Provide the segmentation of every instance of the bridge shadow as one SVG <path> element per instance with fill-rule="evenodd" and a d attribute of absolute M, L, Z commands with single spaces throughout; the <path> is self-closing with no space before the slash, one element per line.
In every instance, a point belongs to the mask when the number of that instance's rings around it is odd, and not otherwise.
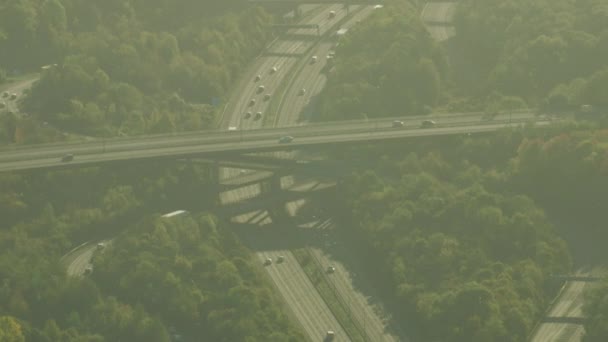
<path fill-rule="evenodd" d="M 319 249 L 331 261 L 342 264 L 349 274 L 353 288 L 364 296 L 376 312 L 382 312 L 388 315 L 380 317 L 386 324 L 386 331 L 405 340 L 408 336 L 403 331 L 403 323 L 411 320 L 400 319 L 397 305 L 389 303 L 395 303 L 395 299 L 389 295 L 394 290 L 387 287 L 389 283 L 385 277 L 378 272 L 378 261 L 370 257 L 366 250 L 359 248 L 359 243 L 352 245 L 352 237 L 347 237 L 350 233 L 348 229 L 338 228 L 323 207 L 312 204 L 308 204 L 301 207 L 298 216 L 263 226 L 252 224 L 230 223 L 231 229 L 240 239 L 243 244 L 255 252 L 305 248 Z M 411 332 L 413 328 L 407 326 L 407 331 Z M 331 264 L 325 265 L 320 265 L 323 269 Z"/>

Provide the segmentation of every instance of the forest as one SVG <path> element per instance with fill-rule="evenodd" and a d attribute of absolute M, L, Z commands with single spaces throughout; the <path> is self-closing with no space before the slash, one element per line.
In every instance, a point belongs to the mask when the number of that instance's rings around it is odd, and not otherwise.
<path fill-rule="evenodd" d="M 36 71 L 45 66 L 40 79 L 22 103 L 23 109 L 39 120 L 47 122 L 64 131 L 93 136 L 111 136 L 169 132 L 213 127 L 216 109 L 245 65 L 261 51 L 273 33 L 267 28 L 274 18 L 260 7 L 247 6 L 245 0 L 221 1 L 143 1 L 25 0 L 16 0 L 0 6 L 0 68 L 12 73 Z M 31 128 L 26 119 L 19 124 L 2 119 L 5 129 L 10 131 L 6 138 L 7 142 L 39 140 L 36 136 L 45 132 Z M 21 128 L 16 140 L 14 127 Z M 56 140 L 52 135 L 47 140 Z"/>
<path fill-rule="evenodd" d="M 381 268 L 382 278 L 390 284 L 391 293 L 404 318 L 403 323 L 418 331 L 420 340 L 463 341 L 525 341 L 560 285 L 551 275 L 569 273 L 575 255 L 579 263 L 606 259 L 603 244 L 608 235 L 604 228 L 606 205 L 601 199 L 607 191 L 608 131 L 566 126 L 548 130 L 528 129 L 507 130 L 495 136 L 435 138 L 407 146 L 397 143 L 381 148 L 353 149 L 343 159 L 359 159 L 359 164 L 367 165 L 344 179 L 333 203 L 339 203 L 338 198 L 348 199 L 341 211 L 342 226 L 356 236 L 356 241 L 373 259 L 373 265 Z M 602 303 L 608 286 L 602 286 L 590 295 L 585 308 L 589 316 L 586 341 L 606 340 L 605 307 Z"/>
<path fill-rule="evenodd" d="M 0 215 L 3 219 L 0 225 L 0 276 L 0 340 L 9 341 L 175 341 L 175 334 L 189 339 L 193 336 L 208 341 L 302 341 L 302 334 L 287 317 L 277 296 L 257 265 L 253 264 L 249 253 L 223 224 L 210 214 L 200 212 L 214 209 L 214 197 L 206 180 L 209 176 L 206 167 L 187 165 L 168 167 L 159 162 L 135 166 L 92 168 L 22 174 L 0 174 Z M 83 278 L 68 276 L 60 257 L 86 240 L 109 238 L 114 240 L 103 252 L 95 254 L 93 275 Z M 191 211 L 192 215 L 170 219 L 158 217 L 160 213 L 180 208 Z"/>
<path fill-rule="evenodd" d="M 328 147 L 327 157 L 343 163 L 358 159 L 364 166 L 346 174 L 326 208 L 333 212 L 361 250 L 367 252 L 399 309 L 398 316 L 422 341 L 525 341 L 560 286 L 552 275 L 568 273 L 576 263 L 605 259 L 608 176 L 608 121 L 603 121 L 508 129 L 493 135 L 466 135 L 336 150 Z M 211 167 L 184 163 L 171 165 L 158 161 L 133 165 L 0 174 L 0 341 L 169 341 L 196 336 L 207 341 L 304 341 L 304 336 L 262 271 L 252 261 L 251 254 L 213 213 L 216 203 Z M 245 67 L 274 36 L 267 26 L 277 18 L 260 7 L 244 6 L 245 1 L 141 0 L 111 1 L 57 0 L 16 0 L 0 5 L 0 84 L 23 73 L 41 71 L 40 78 L 19 105 L 34 118 L 0 115 L 0 144 L 35 143 L 69 139 L 50 129 L 33 125 L 34 119 L 75 135 L 106 137 L 214 128 L 218 108 Z M 446 44 L 433 42 L 418 15 L 423 1 L 387 0 L 387 11 L 378 11 L 349 31 L 336 49 L 336 64 L 319 99 L 317 121 L 427 114 L 437 110 L 490 112 L 528 107 L 555 114 L 572 112 L 584 104 L 608 109 L 608 4 L 601 0 L 484 0 L 461 0 L 454 21 L 457 35 Z M 603 282 L 586 294 L 584 342 L 608 341 L 608 282 Z M 113 238 L 93 259 L 94 272 L 85 278 L 69 277 L 60 257 L 87 240 Z M 170 221 L 159 214 L 178 209 L 188 210 L 190 214 Z"/>
<path fill-rule="evenodd" d="M 391 11 L 379 11 L 349 32 L 336 49 L 335 69 L 328 77 L 328 84 L 321 96 L 317 120 L 332 120 L 420 115 L 435 111 L 461 112 L 482 111 L 492 112 L 527 108 L 534 108 L 557 114 L 573 111 L 586 103 L 601 108 L 608 108 L 608 98 L 605 94 L 608 87 L 608 4 L 601 0 L 547 0 L 535 1 L 519 0 L 459 1 L 453 21 L 457 35 L 442 45 L 433 41 L 425 29 L 419 15 L 424 2 L 394 0 L 387 3 Z"/>

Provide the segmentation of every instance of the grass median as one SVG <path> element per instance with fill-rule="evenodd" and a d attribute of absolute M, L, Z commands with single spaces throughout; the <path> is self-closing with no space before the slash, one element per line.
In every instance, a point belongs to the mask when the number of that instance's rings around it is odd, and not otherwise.
<path fill-rule="evenodd" d="M 324 273 L 324 270 L 316 262 L 307 249 L 303 248 L 291 251 L 320 295 L 349 337 L 353 342 L 366 341 L 366 337 L 363 330 L 353 318 L 349 307 L 343 303 L 338 295 L 334 284 L 329 281 Z"/>

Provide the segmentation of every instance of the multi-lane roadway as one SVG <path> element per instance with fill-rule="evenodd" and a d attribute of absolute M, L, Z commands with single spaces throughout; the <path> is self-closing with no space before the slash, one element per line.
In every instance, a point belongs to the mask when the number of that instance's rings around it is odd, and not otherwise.
<path fill-rule="evenodd" d="M 452 20 L 456 9 L 457 3 L 456 1 L 446 1 L 442 2 L 427 2 L 424 7 L 421 15 L 422 19 L 427 27 L 427 29 L 431 35 L 436 41 L 441 42 L 447 40 L 455 35 L 455 30 L 452 24 Z"/>
<path fill-rule="evenodd" d="M 244 133 L 258 129 L 280 116 L 270 112 L 272 104 L 278 101 L 275 97 L 281 94 L 299 58 L 305 55 L 309 49 L 313 47 L 317 32 L 304 29 L 292 29 L 287 32 L 286 39 L 278 39 L 268 49 L 268 53 L 257 59 L 245 76 L 237 90 L 230 99 L 225 109 L 220 127 L 225 130 L 233 127 Z M 310 340 L 315 341 L 323 340 L 328 331 L 334 331 L 337 341 L 351 341 L 291 253 L 287 250 L 268 250 L 256 253 L 260 265 L 268 258 L 275 258 L 280 254 L 286 259 L 285 263 L 268 265 L 266 268 L 270 277 L 287 303 Z M 303 20 L 298 24 L 309 24 L 318 25 L 320 34 L 324 34 L 346 15 L 339 5 L 321 6 L 316 10 L 311 11 L 314 15 Z M 220 196 L 221 203 L 227 203 L 248 199 L 262 193 L 261 184 L 253 184 L 242 188 L 224 192 Z M 257 211 L 247 214 L 238 216 L 233 219 L 238 222 L 261 223 L 269 220 L 269 212 Z M 219 179 L 229 179 L 242 172 L 235 169 L 220 168 Z M 310 39 L 298 40 L 294 37 L 304 38 L 307 34 L 311 35 Z M 336 16 L 331 19 L 329 15 L 329 11 L 335 11 Z M 264 99 L 265 94 L 270 94 L 270 99 Z M 277 144 L 276 135 L 273 144 Z M 256 116 L 259 111 L 261 117 Z M 260 90 L 261 85 L 264 89 Z"/>
<path fill-rule="evenodd" d="M 460 121 L 427 129 L 423 129 L 406 125 L 401 128 L 393 128 L 382 121 L 359 122 L 320 126 L 315 125 L 241 131 L 228 133 L 224 132 L 175 135 L 123 139 L 101 140 L 79 143 L 63 143 L 40 146 L 29 146 L 6 148 L 0 151 L 0 171 L 20 170 L 39 168 L 80 166 L 88 164 L 96 164 L 117 161 L 126 161 L 156 158 L 172 159 L 182 157 L 232 153 L 241 153 L 271 151 L 335 144 L 441 135 L 474 133 L 494 131 L 520 123 L 533 121 L 539 124 L 546 124 L 550 121 L 536 119 L 533 113 L 521 114 L 527 118 L 506 120 L 482 121 L 465 118 Z M 292 143 L 284 144 L 278 142 L 279 138 L 286 135 L 294 136 Z M 60 159 L 67 154 L 74 154 L 74 160 L 65 163 Z"/>

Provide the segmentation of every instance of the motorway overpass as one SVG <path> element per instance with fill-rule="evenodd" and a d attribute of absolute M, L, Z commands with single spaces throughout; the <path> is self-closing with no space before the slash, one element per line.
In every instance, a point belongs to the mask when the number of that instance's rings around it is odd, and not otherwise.
<path fill-rule="evenodd" d="M 167 159 L 188 158 L 200 156 L 216 156 L 260 152 L 315 148 L 362 142 L 379 141 L 432 136 L 479 133 L 495 131 L 518 124 L 534 122 L 543 126 L 551 121 L 537 121 L 530 112 L 529 117 L 511 121 L 481 121 L 453 123 L 426 129 L 414 127 L 393 128 L 382 120 L 363 122 L 348 122 L 329 124 L 253 130 L 229 131 L 208 131 L 169 135 L 146 136 L 134 138 L 101 139 L 85 142 L 56 143 L 39 146 L 28 146 L 10 147 L 0 150 L 0 171 L 11 171 L 44 168 L 70 167 L 148 159 Z M 286 135 L 294 136 L 293 143 L 280 144 L 277 139 Z M 62 162 L 61 157 L 67 154 L 74 154 L 74 161 Z"/>

